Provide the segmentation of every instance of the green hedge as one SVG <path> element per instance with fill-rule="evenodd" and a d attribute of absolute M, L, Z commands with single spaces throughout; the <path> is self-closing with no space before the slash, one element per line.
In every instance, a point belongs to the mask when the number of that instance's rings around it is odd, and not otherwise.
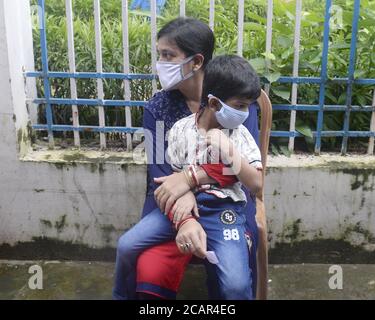
<path fill-rule="evenodd" d="M 245 3 L 244 55 L 261 75 L 273 82 L 281 75 L 292 76 L 295 1 L 281 0 L 274 0 L 273 38 L 271 60 L 271 72 L 265 73 L 266 0 L 252 0 Z M 299 72 L 301 76 L 320 76 L 325 1 L 317 0 L 304 0 L 301 36 L 300 67 Z M 101 0 L 102 25 L 103 67 L 106 72 L 122 72 L 122 41 L 121 0 Z M 75 0 L 73 4 L 77 71 L 95 71 L 95 42 L 93 8 L 93 0 Z M 68 63 L 65 6 L 65 0 L 46 0 L 47 34 L 50 70 L 59 71 L 68 71 Z M 347 77 L 353 8 L 353 0 L 336 0 L 334 5 L 343 9 L 342 24 L 334 24 L 330 34 L 330 50 L 328 63 L 329 77 Z M 375 78 L 375 0 L 362 0 L 360 17 L 356 69 L 355 76 L 362 78 Z M 150 62 L 150 21 L 148 13 L 130 10 L 129 32 L 131 73 L 151 73 Z M 237 43 L 237 0 L 216 1 L 215 14 L 215 34 L 217 41 L 215 54 L 236 53 Z M 317 112 L 297 112 L 297 130 L 305 135 L 305 139 L 297 139 L 297 149 L 312 150 L 313 141 L 309 134 L 316 128 Z M 188 0 L 186 14 L 208 23 L 209 0 Z M 298 103 L 309 104 L 318 104 L 319 85 L 301 84 L 298 90 Z M 326 90 L 326 104 L 346 104 L 346 86 L 339 84 L 328 84 Z M 151 95 L 151 81 L 131 81 L 132 100 L 148 100 Z M 353 105 L 370 105 L 372 101 L 372 88 L 368 86 L 353 86 Z M 291 85 L 281 85 L 272 83 L 271 98 L 273 103 L 290 103 Z M 344 112 L 326 112 L 324 118 L 323 130 L 342 130 Z M 105 80 L 105 99 L 122 99 L 124 93 L 122 82 L 117 80 Z M 168 0 L 166 6 L 158 20 L 158 28 L 179 14 L 179 0 Z M 78 80 L 78 97 L 83 98 L 96 98 L 96 80 Z M 370 113 L 352 113 L 350 125 L 351 130 L 369 130 Z M 55 97 L 70 97 L 69 79 L 55 79 L 51 82 L 52 92 Z M 108 108 L 106 114 L 106 125 L 125 125 L 124 109 L 119 108 Z M 96 108 L 83 106 L 80 110 L 80 123 L 85 124 L 99 124 Z M 274 112 L 273 130 L 289 130 L 290 112 Z M 39 35 L 37 24 L 37 12 L 33 6 L 34 41 L 36 69 L 41 69 Z M 57 123 L 71 124 L 71 108 L 66 106 L 55 107 L 54 120 Z M 331 138 L 323 138 L 323 148 L 334 149 L 339 147 L 341 139 Z M 141 126 L 142 109 L 135 108 L 132 114 L 134 126 Z M 273 150 L 278 153 L 279 147 L 286 144 L 287 139 L 273 139 Z M 359 144 L 365 147 L 368 139 L 358 139 L 354 140 L 356 149 Z M 44 94 L 40 80 L 38 86 L 39 95 Z M 43 105 L 40 109 L 40 120 L 44 121 Z M 334 10 L 332 21 L 337 21 L 337 10 Z M 37 0 L 31 0 L 35 6 Z"/>

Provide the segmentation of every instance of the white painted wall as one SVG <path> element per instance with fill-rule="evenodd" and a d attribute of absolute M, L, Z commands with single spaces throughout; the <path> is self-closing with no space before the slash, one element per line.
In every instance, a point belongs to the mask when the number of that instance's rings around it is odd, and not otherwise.
<path fill-rule="evenodd" d="M 145 192 L 145 165 L 124 160 L 127 164 L 105 163 L 100 166 L 94 163 L 78 163 L 74 165 L 63 161 L 63 155 L 52 154 L 51 158 L 31 151 L 26 141 L 19 144 L 16 132 L 24 132 L 30 117 L 26 105 L 25 85 L 22 73 L 23 69 L 33 70 L 33 60 L 30 30 L 25 30 L 30 18 L 27 0 L 13 1 L 0 1 L 0 208 L 0 245 L 6 243 L 13 245 L 17 243 L 30 241 L 35 237 L 47 237 L 97 247 L 115 246 L 119 235 L 138 220 L 142 206 Z M 330 156 L 314 157 L 310 156 L 300 157 L 295 156 L 291 158 L 279 157 L 270 159 L 270 168 L 266 180 L 266 204 L 269 221 L 271 245 L 284 241 L 320 238 L 348 239 L 354 244 L 371 244 L 375 235 L 375 222 L 373 216 L 375 212 L 375 157 L 344 157 Z M 28 95 L 32 97 L 34 93 L 32 85 Z M 97 157 L 104 157 L 99 152 Z"/>

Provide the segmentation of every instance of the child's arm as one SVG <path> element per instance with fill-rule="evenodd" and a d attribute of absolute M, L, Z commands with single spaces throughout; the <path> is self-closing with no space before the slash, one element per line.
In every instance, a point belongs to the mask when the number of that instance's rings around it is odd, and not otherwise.
<path fill-rule="evenodd" d="M 257 193 L 262 187 L 262 174 L 260 164 L 257 168 L 250 164 L 251 159 L 249 146 L 246 144 L 251 142 L 247 141 L 243 145 L 245 150 L 241 150 L 244 156 L 234 146 L 227 136 L 219 129 L 212 129 L 207 134 L 207 143 L 213 147 L 220 151 L 221 159 L 226 163 L 231 164 L 230 168 L 226 168 L 225 174 L 229 175 L 233 174 L 237 176 L 238 180 L 247 188 L 254 193 Z M 260 162 L 260 152 L 259 154 L 259 164 Z M 259 149 L 257 149 L 258 153 Z"/>
<path fill-rule="evenodd" d="M 223 163 L 214 164 L 212 163 L 210 164 L 203 164 L 197 167 L 197 176 L 201 185 L 206 184 L 219 184 L 223 188 L 232 185 L 238 181 L 236 175 L 232 174 L 233 175 L 223 174 L 226 167 Z"/>
<path fill-rule="evenodd" d="M 240 182 L 247 188 L 255 194 L 259 192 L 262 188 L 262 171 L 256 168 L 249 163 L 247 159 L 243 158 L 239 152 L 233 147 L 231 154 L 227 158 L 228 161 L 232 160 L 232 167 L 229 169 L 234 173 L 238 172 L 236 175 Z"/>

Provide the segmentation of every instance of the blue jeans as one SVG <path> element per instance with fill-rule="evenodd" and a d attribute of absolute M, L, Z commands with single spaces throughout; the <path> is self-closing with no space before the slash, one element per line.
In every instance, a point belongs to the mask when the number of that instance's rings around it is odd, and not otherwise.
<path fill-rule="evenodd" d="M 245 234 L 245 224 L 246 220 L 243 214 L 243 203 L 233 203 L 201 192 L 197 197 L 197 201 L 200 215 L 199 221 L 207 235 L 207 250 L 214 251 L 220 263 L 214 265 L 204 260 L 207 273 L 208 292 L 211 299 L 240 300 L 249 300 L 253 298 L 251 284 L 251 271 L 249 267 L 249 243 Z M 158 244 L 175 239 L 176 233 L 167 217 L 161 213 L 160 209 L 155 209 L 121 237 L 118 242 L 116 264 L 115 285 L 113 291 L 113 299 L 137 299 L 134 295 L 136 265 L 138 256 L 146 249 Z"/>

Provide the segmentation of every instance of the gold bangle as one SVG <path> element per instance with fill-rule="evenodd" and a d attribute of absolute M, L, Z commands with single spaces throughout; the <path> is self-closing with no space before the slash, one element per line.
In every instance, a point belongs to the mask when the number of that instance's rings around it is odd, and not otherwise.
<path fill-rule="evenodd" d="M 192 189 L 194 188 L 193 182 L 190 177 L 188 172 L 185 168 L 183 171 L 187 182 L 191 190 Z"/>
<path fill-rule="evenodd" d="M 195 188 L 196 186 L 196 185 L 193 178 L 191 171 L 188 169 L 187 170 L 187 174 L 189 178 L 190 182 L 191 189 Z"/>

